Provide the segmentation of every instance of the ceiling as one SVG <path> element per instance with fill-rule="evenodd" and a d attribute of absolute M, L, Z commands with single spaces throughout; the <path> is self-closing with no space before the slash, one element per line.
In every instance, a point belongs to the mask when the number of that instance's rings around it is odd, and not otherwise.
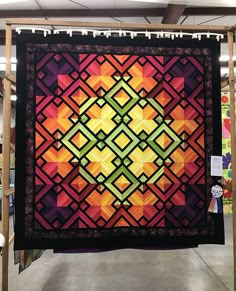
<path fill-rule="evenodd" d="M 191 1 L 183 0 L 92 0 L 9 0 L 0 0 L 0 46 L 5 44 L 5 23 L 7 18 L 23 18 L 36 19 L 59 20 L 92 21 L 126 23 L 130 23 L 175 24 L 215 25 L 225 25 L 230 26 L 236 24 L 236 0 L 193 0 Z M 226 36 L 222 43 L 222 55 L 227 54 Z M 222 67 L 227 66 L 227 63 L 222 63 Z M 2 57 L 1 51 L 5 51 L 0 49 L 0 57 Z M 13 45 L 14 43 L 14 37 L 15 33 L 13 33 Z M 14 1 L 14 3 L 9 3 L 10 1 Z"/>
<path fill-rule="evenodd" d="M 11 17 L 46 18 L 51 20 L 61 18 L 65 20 L 73 18 L 77 20 L 101 21 L 114 22 L 124 22 L 179 23 L 201 24 L 203 22 L 211 24 L 234 24 L 236 12 L 236 0 L 194 0 L 190 1 L 182 0 L 174 0 L 170 1 L 166 0 L 50 0 L 0 0 L 0 12 L 1 26 L 5 23 L 5 19 Z M 14 1 L 14 3 L 6 3 L 6 2 Z"/>

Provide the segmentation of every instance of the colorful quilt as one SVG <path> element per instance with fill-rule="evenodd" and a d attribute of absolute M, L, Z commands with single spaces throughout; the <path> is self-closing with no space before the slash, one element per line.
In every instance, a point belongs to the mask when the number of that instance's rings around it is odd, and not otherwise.
<path fill-rule="evenodd" d="M 18 61 L 17 82 L 18 90 L 16 140 L 16 224 L 15 249 L 55 248 L 60 249 L 95 249 L 128 247 L 173 246 L 206 243 L 223 243 L 224 239 L 222 213 L 212 214 L 207 212 L 211 197 L 211 189 L 217 178 L 210 177 L 210 155 L 221 155 L 221 131 L 219 65 L 219 44 L 215 41 L 181 41 L 116 38 L 68 37 L 64 35 L 44 37 L 35 35 L 34 39 L 26 35 L 19 35 L 17 42 L 17 57 Z"/>
<path fill-rule="evenodd" d="M 229 92 L 222 92 L 221 95 L 222 117 L 222 144 L 223 166 L 223 176 L 227 185 L 232 187 L 232 177 L 231 156 L 231 144 L 230 123 L 230 96 Z M 224 213 L 232 213 L 232 193 L 233 192 L 228 189 L 224 189 L 224 194 L 223 198 L 224 206 Z"/>

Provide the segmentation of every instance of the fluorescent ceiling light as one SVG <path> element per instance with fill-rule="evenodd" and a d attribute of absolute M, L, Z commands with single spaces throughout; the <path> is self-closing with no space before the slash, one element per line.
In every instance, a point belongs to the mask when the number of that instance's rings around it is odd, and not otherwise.
<path fill-rule="evenodd" d="M 222 55 L 221 57 L 220 55 L 220 60 L 221 62 L 228 61 L 229 61 L 229 56 L 227 55 Z M 233 59 L 235 62 L 236 58 L 236 54 L 234 57 L 233 55 Z"/>
<path fill-rule="evenodd" d="M 15 95 L 11 95 L 11 98 L 9 98 L 13 101 L 16 101 L 17 100 L 17 96 Z"/>
<path fill-rule="evenodd" d="M 221 62 L 226 61 L 230 60 L 229 59 L 229 56 L 227 55 L 222 55 L 221 57 L 220 55 L 220 60 Z"/>
<path fill-rule="evenodd" d="M 6 64 L 6 58 L 4 57 L 0 57 L 0 64 Z M 11 58 L 11 63 L 17 63 L 17 59 L 14 57 Z"/>
<path fill-rule="evenodd" d="M 26 2 L 30 0 L 0 0 L 0 5 L 7 4 L 15 3 L 20 2 Z"/>
<path fill-rule="evenodd" d="M 6 65 L 5 64 L 1 64 L 0 62 L 0 71 L 5 71 L 6 69 Z M 16 69 L 16 64 L 11 64 L 11 71 L 14 71 L 15 73 Z"/>

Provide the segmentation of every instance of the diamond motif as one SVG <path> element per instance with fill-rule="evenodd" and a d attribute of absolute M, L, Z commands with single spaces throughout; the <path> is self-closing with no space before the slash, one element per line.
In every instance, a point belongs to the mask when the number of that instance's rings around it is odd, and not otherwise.
<path fill-rule="evenodd" d="M 128 155 L 128 154 L 138 143 L 138 139 L 135 135 L 128 127 L 123 124 L 121 124 L 109 135 L 105 141 L 110 147 L 115 149 L 116 153 L 123 159 L 124 157 Z M 116 139 L 121 133 L 125 133 L 125 134 L 130 140 L 130 141 L 127 145 L 127 146 L 124 151 L 115 141 Z"/>
<path fill-rule="evenodd" d="M 122 174 L 114 183 L 115 186 L 122 192 L 130 186 L 130 181 Z"/>
<path fill-rule="evenodd" d="M 114 95 L 116 102 L 118 102 L 121 107 L 124 107 L 125 104 L 130 101 L 131 97 L 122 89 L 118 92 L 117 92 L 115 96 Z"/>
<path fill-rule="evenodd" d="M 172 139 L 170 139 L 170 137 L 164 132 L 160 134 L 156 139 L 157 140 L 155 140 L 158 145 L 164 150 L 172 143 Z"/>
<path fill-rule="evenodd" d="M 160 103 L 162 107 L 166 107 L 171 100 L 173 99 L 167 92 L 163 90 L 156 98 L 156 99 L 158 102 L 159 103 Z"/>
<path fill-rule="evenodd" d="M 123 132 L 121 132 L 114 140 L 114 141 L 118 147 L 122 150 L 126 148 L 127 146 L 131 141 L 127 135 Z"/>
<path fill-rule="evenodd" d="M 103 98 L 99 98 L 97 102 L 98 103 L 101 108 L 106 102 Z"/>

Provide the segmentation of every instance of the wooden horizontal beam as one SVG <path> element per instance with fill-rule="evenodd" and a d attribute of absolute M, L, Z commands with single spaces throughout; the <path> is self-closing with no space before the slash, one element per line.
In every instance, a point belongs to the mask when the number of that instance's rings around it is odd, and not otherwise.
<path fill-rule="evenodd" d="M 147 30 L 151 31 L 156 30 L 161 30 L 165 31 L 168 30 L 195 31 L 225 31 L 232 30 L 232 26 L 214 25 L 188 25 L 166 24 L 160 24 L 138 23 L 125 23 L 95 22 L 73 21 L 56 21 L 37 19 L 26 19 L 12 18 L 6 20 L 6 24 L 10 25 L 32 25 L 55 26 L 76 27 L 95 28 L 116 29 Z"/>
<path fill-rule="evenodd" d="M 54 18 L 63 17 L 67 18 L 78 17 L 146 17 L 161 17 L 165 14 L 166 8 L 149 8 L 145 9 L 84 9 L 61 9 L 29 10 L 0 10 L 0 18 L 34 18 L 49 17 Z M 188 16 L 195 15 L 236 15 L 236 7 L 188 7 L 184 9 L 183 14 Z"/>

